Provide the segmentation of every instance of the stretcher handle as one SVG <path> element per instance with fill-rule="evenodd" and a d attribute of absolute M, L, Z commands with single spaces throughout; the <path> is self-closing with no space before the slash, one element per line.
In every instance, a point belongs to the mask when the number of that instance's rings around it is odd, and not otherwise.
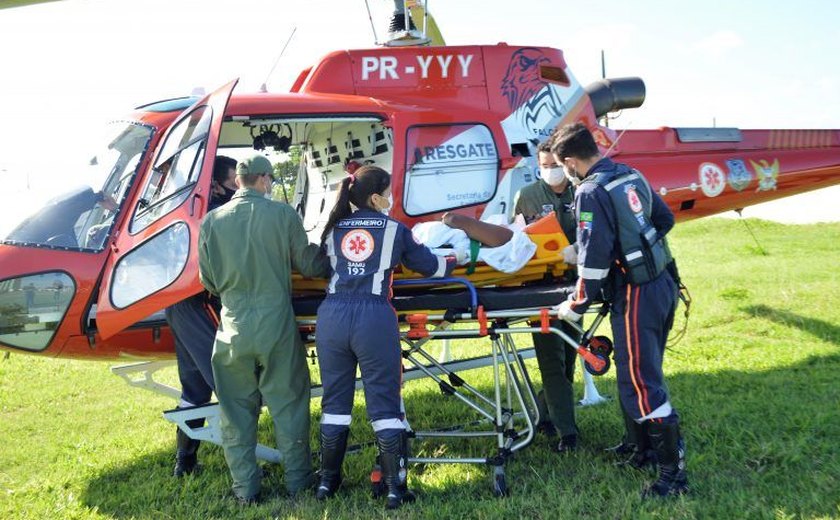
<path fill-rule="evenodd" d="M 452 277 L 448 278 L 432 278 L 414 279 L 398 280 L 393 282 L 394 286 L 430 285 L 443 285 L 460 284 L 465 286 L 470 291 L 470 311 L 474 311 L 478 305 L 478 300 L 476 288 L 469 280 L 457 277 Z"/>
<path fill-rule="evenodd" d="M 586 345 L 591 340 L 600 324 L 609 313 L 610 309 L 610 306 L 608 302 L 602 303 L 597 312 L 597 315 L 592 325 L 588 329 L 584 330 L 580 323 L 568 321 L 566 323 L 581 334 L 581 344 Z M 588 313 L 592 311 L 591 310 L 586 312 Z M 557 316 L 559 319 L 559 312 Z"/>

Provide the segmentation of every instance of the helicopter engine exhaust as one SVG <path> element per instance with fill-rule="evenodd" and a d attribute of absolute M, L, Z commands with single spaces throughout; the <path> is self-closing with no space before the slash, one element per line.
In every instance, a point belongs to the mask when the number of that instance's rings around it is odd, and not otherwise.
<path fill-rule="evenodd" d="M 588 85 L 585 89 L 591 100 L 596 117 L 599 118 L 608 113 L 627 108 L 636 108 L 641 106 L 645 99 L 646 90 L 643 80 L 637 77 L 626 77 L 622 78 L 602 79 Z"/>

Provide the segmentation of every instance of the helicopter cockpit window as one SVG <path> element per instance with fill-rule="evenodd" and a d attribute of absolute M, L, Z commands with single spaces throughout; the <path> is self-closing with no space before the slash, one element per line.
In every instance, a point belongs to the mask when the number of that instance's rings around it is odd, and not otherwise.
<path fill-rule="evenodd" d="M 408 129 L 406 168 L 403 199 L 406 215 L 417 216 L 487 202 L 494 196 L 497 187 L 498 155 L 491 131 L 486 126 L 477 124 L 415 126 Z"/>
<path fill-rule="evenodd" d="M 115 122 L 106 126 L 105 145 L 82 169 L 70 166 L 50 164 L 48 173 L 24 176 L 28 181 L 25 189 L 4 191 L 3 197 L 11 197 L 0 204 L 0 241 L 7 244 L 93 252 L 101 251 L 111 231 L 112 224 L 135 177 L 137 169 L 144 157 L 153 132 L 152 128 L 137 123 Z M 40 208 L 31 214 L 32 207 Z"/>
<path fill-rule="evenodd" d="M 179 206 L 189 195 L 200 174 L 213 110 L 207 106 L 200 106 L 172 129 L 155 161 L 155 165 L 142 190 L 130 229 L 131 234 L 138 232 Z"/>

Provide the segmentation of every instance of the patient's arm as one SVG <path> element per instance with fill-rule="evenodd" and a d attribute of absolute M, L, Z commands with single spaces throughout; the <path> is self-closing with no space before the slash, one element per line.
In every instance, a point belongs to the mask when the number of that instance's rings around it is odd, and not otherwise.
<path fill-rule="evenodd" d="M 513 236 L 513 232 L 508 228 L 484 222 L 478 219 L 454 213 L 447 212 L 442 217 L 442 221 L 449 227 L 462 230 L 471 238 L 480 242 L 484 245 L 490 247 L 498 247 L 508 242 Z"/>

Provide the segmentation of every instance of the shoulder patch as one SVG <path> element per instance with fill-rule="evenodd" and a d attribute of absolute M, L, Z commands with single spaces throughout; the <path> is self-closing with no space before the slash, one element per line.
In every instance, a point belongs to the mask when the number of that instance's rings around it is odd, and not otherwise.
<path fill-rule="evenodd" d="M 583 222 L 592 222 L 593 218 L 593 216 L 592 212 L 583 212 L 583 210 L 580 214 L 580 221 Z"/>

